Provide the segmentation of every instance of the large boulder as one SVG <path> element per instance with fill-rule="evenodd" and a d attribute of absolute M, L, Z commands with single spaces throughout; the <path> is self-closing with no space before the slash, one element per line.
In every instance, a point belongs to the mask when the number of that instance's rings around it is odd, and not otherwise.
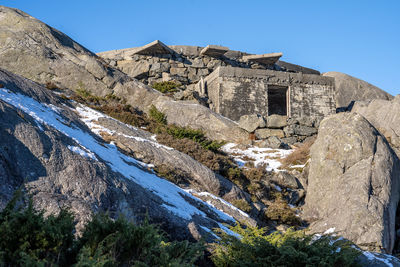
<path fill-rule="evenodd" d="M 113 93 L 123 99 L 129 104 L 147 112 L 152 104 L 164 112 L 170 123 L 204 130 L 210 139 L 239 142 L 248 138 L 247 133 L 238 127 L 236 123 L 215 113 L 203 106 L 189 102 L 177 102 L 155 90 L 141 83 L 117 69 L 107 64 L 100 58 L 61 32 L 17 9 L 0 6 L 0 67 L 42 84 L 50 82 L 61 88 L 73 90 L 79 89 L 89 91 L 96 95 L 103 96 Z"/>
<path fill-rule="evenodd" d="M 400 156 L 400 95 L 397 95 L 392 101 L 378 99 L 367 102 L 366 101 L 362 102 L 360 101 L 355 103 L 353 107 L 352 112 L 360 114 L 366 118 L 374 127 L 378 129 L 381 134 L 385 136 L 399 156 Z"/>
<path fill-rule="evenodd" d="M 251 133 L 255 131 L 258 128 L 262 128 L 266 126 L 266 125 L 265 121 L 263 117 L 257 114 L 252 114 L 250 115 L 245 115 L 241 116 L 238 123 L 239 123 L 239 127 Z"/>
<path fill-rule="evenodd" d="M 324 119 L 321 123 L 318 136 L 310 151 L 311 160 L 308 179 L 307 195 L 305 201 L 304 215 L 311 221 L 310 229 L 314 232 L 323 232 L 331 228 L 337 233 L 366 249 L 381 252 L 391 253 L 396 238 L 395 227 L 396 212 L 400 191 L 400 161 L 389 145 L 385 138 L 361 115 L 354 113 L 340 113 Z"/>
<path fill-rule="evenodd" d="M 392 96 L 381 89 L 371 84 L 359 79 L 343 73 L 337 72 L 328 72 L 321 74 L 324 76 L 331 77 L 335 78 L 336 96 L 336 107 L 339 108 L 347 107 L 352 101 L 379 99 L 389 100 L 393 98 Z"/>

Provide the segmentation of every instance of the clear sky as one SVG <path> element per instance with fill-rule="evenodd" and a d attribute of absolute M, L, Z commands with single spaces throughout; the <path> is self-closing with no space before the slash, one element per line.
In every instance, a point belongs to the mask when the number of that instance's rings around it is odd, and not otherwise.
<path fill-rule="evenodd" d="M 316 69 L 322 72 L 333 71 L 343 72 L 367 81 L 394 95 L 400 93 L 400 0 L 288 0 L 284 1 L 254 0 L 241 1 L 235 0 L 204 0 L 200 1 L 188 0 L 177 1 L 171 0 L 156 1 L 146 0 L 71 0 L 67 1 L 47 0 L 1 0 L 0 4 L 18 8 L 62 31 L 87 48 L 95 52 L 139 46 L 158 39 L 169 45 L 190 45 L 205 46 L 209 44 L 217 44 L 227 46 L 231 49 L 254 53 L 283 52 L 282 60 Z"/>

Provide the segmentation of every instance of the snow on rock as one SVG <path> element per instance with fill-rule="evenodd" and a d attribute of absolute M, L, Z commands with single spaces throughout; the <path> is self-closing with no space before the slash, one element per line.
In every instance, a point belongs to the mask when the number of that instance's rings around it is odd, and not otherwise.
<path fill-rule="evenodd" d="M 234 210 L 238 212 L 243 216 L 249 218 L 249 215 L 241 210 L 230 203 L 221 198 L 214 195 L 208 192 L 198 192 L 192 189 L 186 189 L 185 191 L 192 194 L 200 196 L 204 196 L 209 197 L 220 202 L 222 204 L 229 208 L 229 209 Z M 207 201 L 207 203 L 214 207 L 215 207 L 211 202 Z M 219 211 L 223 212 L 222 210 Z"/>
<path fill-rule="evenodd" d="M 278 149 L 266 148 L 261 148 L 254 146 L 249 146 L 244 149 L 239 148 L 237 144 L 233 143 L 229 143 L 221 147 L 223 151 L 231 155 L 235 160 L 238 165 L 242 167 L 244 166 L 246 162 L 252 161 L 256 167 L 265 164 L 267 171 L 279 171 L 279 167 L 281 166 L 279 159 L 283 158 L 289 155 L 293 150 Z"/>
<path fill-rule="evenodd" d="M 73 125 L 68 124 L 58 110 L 54 107 L 43 104 L 27 96 L 18 93 L 14 93 L 4 88 L 0 88 L 0 99 L 20 109 L 31 116 L 38 122 L 43 125 L 47 125 L 72 138 L 78 143 L 80 147 L 84 147 L 83 151 L 91 155 L 91 153 L 106 163 L 114 171 L 119 173 L 152 192 L 161 198 L 164 202 L 162 206 L 183 219 L 191 220 L 194 215 L 206 216 L 206 214 L 190 203 L 185 199 L 193 199 L 195 203 L 200 201 L 212 211 L 219 216 L 220 220 L 234 222 L 232 217 L 218 210 L 188 193 L 170 182 L 157 176 L 141 167 L 141 163 L 135 159 L 121 153 L 113 143 L 105 144 L 96 138 L 91 134 Z M 85 115 L 82 121 L 89 125 L 91 130 L 95 133 L 99 134 L 102 129 L 93 121 L 104 115 L 99 112 L 89 109 L 78 108 L 79 113 Z M 71 146 L 70 149 L 81 152 L 80 150 Z"/>
<path fill-rule="evenodd" d="M 94 154 L 94 153 L 91 152 L 81 148 L 82 147 L 68 145 L 67 147 L 73 152 L 78 154 L 84 157 L 92 159 L 97 161 L 97 159 Z"/>

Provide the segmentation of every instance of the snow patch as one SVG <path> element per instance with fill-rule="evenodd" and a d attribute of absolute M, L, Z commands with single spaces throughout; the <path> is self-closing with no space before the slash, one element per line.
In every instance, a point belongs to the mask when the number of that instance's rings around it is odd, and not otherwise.
<path fill-rule="evenodd" d="M 335 227 L 331 227 L 333 228 L 330 228 L 324 232 L 324 236 L 325 235 L 331 234 L 335 232 Z"/>
<path fill-rule="evenodd" d="M 245 149 L 238 148 L 237 144 L 233 143 L 228 143 L 221 148 L 223 151 L 233 156 L 236 162 L 240 167 L 244 166 L 246 162 L 251 161 L 253 162 L 255 166 L 259 166 L 265 164 L 267 171 L 279 171 L 279 167 L 282 166 L 278 159 L 284 158 L 294 151 L 292 150 L 279 149 L 265 148 L 261 148 L 254 146 L 250 146 Z"/>
<path fill-rule="evenodd" d="M 207 196 L 219 201 L 223 204 L 229 208 L 238 212 L 243 216 L 249 218 L 249 215 L 233 205 L 225 200 L 212 194 L 208 192 L 196 192 L 195 190 L 191 189 L 184 190 L 189 193 L 194 194 L 201 196 Z M 216 207 L 210 203 L 210 202 L 206 202 L 208 203 L 214 207 Z M 222 209 L 221 211 L 223 212 Z"/>
<path fill-rule="evenodd" d="M 85 150 L 80 147 L 68 145 L 68 149 L 75 153 L 87 158 L 89 158 L 97 161 L 97 159 L 94 154 L 90 151 L 89 150 Z"/>

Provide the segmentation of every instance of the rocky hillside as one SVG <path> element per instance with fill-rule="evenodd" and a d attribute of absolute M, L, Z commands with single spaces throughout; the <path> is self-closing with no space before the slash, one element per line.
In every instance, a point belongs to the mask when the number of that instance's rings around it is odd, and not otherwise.
<path fill-rule="evenodd" d="M 105 143 L 96 133 L 100 130 L 116 132 L 106 128 L 95 127 L 90 119 L 107 117 L 81 105 L 74 106 L 51 93 L 47 89 L 21 77 L 16 76 L 1 69 L 0 81 L 3 86 L 0 90 L 2 147 L 1 148 L 1 207 L 5 206 L 15 190 L 24 184 L 32 195 L 37 208 L 44 209 L 49 213 L 54 213 L 63 207 L 69 207 L 76 215 L 80 224 L 86 223 L 92 211 L 107 211 L 114 216 L 124 214 L 132 220 L 140 220 L 147 214 L 155 222 L 162 223 L 164 227 L 173 233 L 176 238 L 183 239 L 197 237 L 222 223 L 234 223 L 233 218 L 167 181 L 158 177 L 151 171 L 150 166 L 129 157 L 119 151 L 115 145 Z M 140 141 L 150 147 L 162 147 L 161 145 L 140 135 L 129 135 L 120 133 L 125 137 Z M 212 191 L 218 190 L 219 182 L 215 177 L 210 175 L 210 185 L 214 186 Z M 228 205 L 235 213 L 237 209 Z M 244 221 L 249 216 L 244 215 Z M 179 160 L 179 155 L 174 157 Z"/>
<path fill-rule="evenodd" d="M 223 232 L 221 244 L 228 240 L 228 246 L 240 241 L 242 247 L 258 257 L 263 249 L 254 254 L 259 248 L 243 229 L 236 233 L 227 228 L 239 222 L 276 245 L 274 254 L 284 241 L 268 240 L 278 238 L 279 232 L 294 233 L 288 228 L 308 232 L 301 241 L 310 240 L 307 244 L 299 243 L 307 248 L 319 240 L 325 240 L 319 249 L 311 248 L 310 258 L 317 251 L 328 251 L 328 257 L 342 258 L 344 251 L 352 251 L 362 266 L 400 266 L 400 261 L 396 258 L 400 253 L 400 219 L 398 208 L 400 198 L 399 121 L 399 100 L 355 78 L 336 73 L 323 74 L 334 77 L 339 89 L 338 106 L 345 105 L 354 100 L 380 98 L 370 101 L 356 101 L 351 111 L 332 115 L 321 121 L 287 119 L 283 116 L 270 116 L 265 120 L 257 115 L 245 117 L 238 124 L 192 101 L 175 101 L 169 96 L 147 86 L 86 49 L 62 33 L 19 10 L 0 6 L 0 209 L 4 208 L 19 188 L 32 197 L 36 209 L 45 211 L 46 216 L 67 208 L 74 214 L 77 224 L 78 235 L 94 213 L 107 212 L 113 219 L 122 215 L 132 222 L 139 223 L 147 218 L 158 225 L 174 239 L 195 241 L 203 238 L 211 243 L 218 239 L 212 230 L 216 228 Z M 282 253 L 285 260 L 295 254 L 299 257 L 301 248 L 297 247 L 288 254 Z M 284 143 L 278 137 L 284 138 L 289 131 L 295 138 Z M 282 69 L 294 68 L 292 64 L 279 62 Z M 357 94 L 341 94 L 348 87 Z M 258 227 L 267 227 L 268 232 L 262 235 Z M 343 266 L 335 262 L 332 266 Z"/>
<path fill-rule="evenodd" d="M 141 83 L 122 72 L 108 65 L 98 57 L 80 45 L 64 34 L 19 10 L 0 6 L 0 67 L 45 85 L 57 87 L 70 90 L 83 89 L 100 96 L 105 96 L 112 93 L 124 99 L 129 104 L 147 112 L 151 103 L 167 115 L 170 122 L 183 126 L 189 126 L 205 130 L 209 137 L 213 139 L 230 141 L 235 140 L 244 140 L 247 136 L 243 131 L 230 121 L 202 106 L 191 103 L 181 103 L 173 101 L 155 90 Z"/>

